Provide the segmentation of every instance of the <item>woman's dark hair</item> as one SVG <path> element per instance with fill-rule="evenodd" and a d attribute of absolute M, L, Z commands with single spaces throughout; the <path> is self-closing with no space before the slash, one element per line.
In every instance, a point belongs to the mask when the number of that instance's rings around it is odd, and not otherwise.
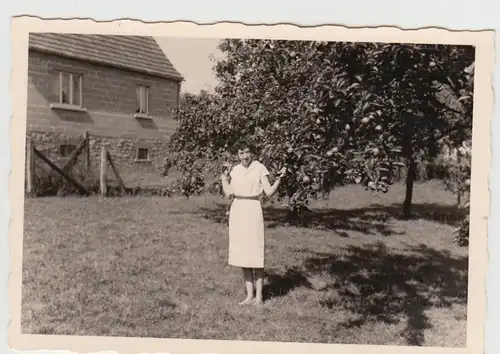
<path fill-rule="evenodd" d="M 248 149 L 250 150 L 252 154 L 256 154 L 258 152 L 256 146 L 255 142 L 251 139 L 245 138 L 240 138 L 242 139 L 238 139 L 233 145 L 231 151 L 236 154 L 239 150 L 243 150 Z"/>

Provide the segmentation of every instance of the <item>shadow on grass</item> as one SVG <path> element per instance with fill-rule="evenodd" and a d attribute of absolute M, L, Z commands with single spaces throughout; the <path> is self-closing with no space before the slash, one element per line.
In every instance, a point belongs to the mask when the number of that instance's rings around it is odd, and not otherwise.
<path fill-rule="evenodd" d="M 467 289 L 468 257 L 454 258 L 447 252 L 441 252 L 423 245 L 409 248 L 403 253 L 390 252 L 382 242 L 371 246 L 359 247 L 347 247 L 347 253 L 340 256 L 324 253 L 314 253 L 304 262 L 302 274 L 296 275 L 307 279 L 307 275 L 329 273 L 333 280 L 321 291 L 327 291 L 327 298 L 320 304 L 328 309 L 343 308 L 354 314 L 352 319 L 338 326 L 346 328 L 358 327 L 369 322 L 380 322 L 392 324 L 406 318 L 406 327 L 402 335 L 409 345 L 421 346 L 424 340 L 424 330 L 432 327 L 425 311 L 433 308 L 446 308 L 456 304 L 467 305 Z"/>
<path fill-rule="evenodd" d="M 419 203 L 417 204 L 412 204 L 411 209 L 411 219 L 419 219 L 437 222 L 442 224 L 453 225 L 462 220 L 464 216 L 464 209 L 458 209 L 455 205 L 432 203 Z M 359 209 L 369 213 L 377 212 L 389 217 L 398 218 L 402 218 L 402 205 L 398 203 L 394 203 L 389 205 L 383 205 L 375 204 L 371 205 L 367 208 Z"/>
<path fill-rule="evenodd" d="M 387 221 L 401 218 L 401 204 L 382 205 L 374 204 L 363 208 L 347 209 L 317 209 L 298 215 L 292 215 L 288 209 L 269 206 L 264 206 L 264 218 L 268 228 L 274 228 L 282 226 L 297 226 L 335 231 L 340 237 L 349 237 L 346 231 L 355 231 L 371 235 L 376 233 L 387 236 L 396 234 Z M 463 212 L 452 205 L 442 205 L 430 203 L 412 205 L 412 219 L 422 219 L 450 225 L 454 225 L 464 217 Z M 227 223 L 227 204 L 216 204 L 215 208 L 200 207 L 201 213 L 207 218 L 220 223 Z"/>
<path fill-rule="evenodd" d="M 284 275 L 277 274 L 272 271 L 266 271 L 267 285 L 266 283 L 263 288 L 263 292 L 264 302 L 273 298 L 286 296 L 290 292 L 299 287 L 303 286 L 307 288 L 311 288 L 311 285 L 306 276 L 301 272 L 297 269 L 292 268 L 287 270 Z"/>

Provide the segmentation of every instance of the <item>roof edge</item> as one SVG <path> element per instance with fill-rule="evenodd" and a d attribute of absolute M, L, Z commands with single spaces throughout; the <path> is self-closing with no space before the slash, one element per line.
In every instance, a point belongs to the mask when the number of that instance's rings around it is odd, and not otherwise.
<path fill-rule="evenodd" d="M 69 55 L 66 53 L 60 51 L 43 48 L 38 46 L 34 44 L 29 44 L 29 50 L 37 51 L 43 53 L 55 55 L 63 57 L 70 59 L 75 59 L 95 64 L 105 65 L 109 67 L 145 74 L 155 77 L 172 80 L 178 82 L 183 82 L 184 78 L 180 73 L 179 76 L 171 75 L 167 75 L 153 70 L 141 69 L 134 68 L 124 65 L 113 63 L 107 61 L 103 61 L 91 59 L 83 56 L 75 55 Z"/>

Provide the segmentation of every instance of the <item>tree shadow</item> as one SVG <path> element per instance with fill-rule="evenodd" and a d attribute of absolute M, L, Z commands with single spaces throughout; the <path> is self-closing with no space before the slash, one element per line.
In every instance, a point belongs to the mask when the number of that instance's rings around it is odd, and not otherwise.
<path fill-rule="evenodd" d="M 388 218 L 383 215 L 368 215 L 356 214 L 356 210 L 341 210 L 337 209 L 315 210 L 311 212 L 306 212 L 301 215 L 290 217 L 289 210 L 273 207 L 264 207 L 264 218 L 267 228 L 271 229 L 284 226 L 289 226 L 304 227 L 325 230 L 334 231 L 341 237 L 350 237 L 346 231 L 355 231 L 370 235 L 379 234 L 386 236 L 397 234 L 387 223 Z M 223 223 L 227 224 L 228 220 L 227 209 L 227 205 L 218 204 L 215 208 L 200 207 L 200 210 L 204 217 L 218 223 Z"/>
<path fill-rule="evenodd" d="M 455 304 L 467 305 L 468 257 L 452 257 L 448 251 L 437 251 L 423 244 L 417 247 L 409 247 L 403 252 L 390 251 L 382 242 L 374 245 L 360 247 L 351 246 L 347 248 L 347 253 L 342 255 L 312 252 L 312 256 L 304 262 L 304 278 L 308 275 L 328 273 L 332 279 L 324 289 L 329 295 L 319 303 L 327 309 L 343 308 L 354 314 L 351 320 L 339 324 L 339 327 L 346 328 L 358 327 L 369 322 L 397 323 L 406 317 L 406 328 L 402 334 L 409 345 L 421 346 L 424 341 L 424 330 L 433 327 L 425 312 L 433 307 L 448 308 Z"/>
<path fill-rule="evenodd" d="M 337 209 L 333 208 L 323 209 L 316 209 L 297 215 L 290 214 L 288 209 L 269 206 L 263 208 L 266 227 L 270 229 L 285 226 L 293 226 L 327 230 L 336 232 L 341 237 L 349 237 L 347 231 L 354 231 L 369 235 L 380 234 L 384 236 L 399 234 L 392 229 L 388 222 L 402 218 L 400 204 L 381 205 L 373 204 L 366 207 L 350 209 Z M 464 217 L 463 212 L 452 205 L 442 205 L 430 203 L 412 205 L 412 219 L 422 219 L 450 225 L 454 225 Z M 216 204 L 215 208 L 200 207 L 200 211 L 204 217 L 219 223 L 228 223 L 227 204 Z"/>
<path fill-rule="evenodd" d="M 462 220 L 465 215 L 465 210 L 457 208 L 457 206 L 448 204 L 428 203 L 420 203 L 411 205 L 411 214 L 410 219 L 417 219 L 437 222 L 442 224 L 453 225 Z M 395 203 L 388 205 L 372 204 L 367 208 L 363 208 L 365 212 L 379 212 L 389 217 L 398 218 L 403 218 L 401 211 L 402 209 L 401 204 Z"/>
<path fill-rule="evenodd" d="M 306 276 L 296 268 L 290 268 L 282 275 L 278 274 L 271 270 L 266 271 L 266 278 L 267 282 L 263 287 L 263 300 L 267 301 L 273 298 L 281 297 L 285 296 L 296 288 L 301 287 L 311 288 L 311 285 Z"/>

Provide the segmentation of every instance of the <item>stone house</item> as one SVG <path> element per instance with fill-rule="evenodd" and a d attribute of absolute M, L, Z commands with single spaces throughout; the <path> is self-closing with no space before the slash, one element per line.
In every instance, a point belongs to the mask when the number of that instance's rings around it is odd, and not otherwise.
<path fill-rule="evenodd" d="M 182 77 L 165 55 L 153 37 L 138 36 L 32 33 L 29 38 L 27 119 L 27 135 L 39 150 L 55 161 L 66 159 L 81 141 L 84 133 L 88 132 L 90 139 L 90 165 L 96 168 L 99 164 L 101 145 L 106 144 L 124 180 L 131 176 L 150 172 L 158 174 L 167 151 L 167 141 L 177 126 L 172 113 L 179 103 Z"/>

